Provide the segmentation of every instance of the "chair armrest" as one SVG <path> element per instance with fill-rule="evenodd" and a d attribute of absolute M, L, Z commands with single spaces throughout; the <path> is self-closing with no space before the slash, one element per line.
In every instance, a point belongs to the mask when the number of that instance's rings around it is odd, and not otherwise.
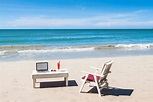
<path fill-rule="evenodd" d="M 101 70 L 101 69 L 96 67 L 90 66 L 89 67 L 97 70 Z"/>
<path fill-rule="evenodd" d="M 81 71 L 82 73 L 91 74 L 95 76 L 103 77 L 101 75 L 94 73 L 83 71 Z"/>

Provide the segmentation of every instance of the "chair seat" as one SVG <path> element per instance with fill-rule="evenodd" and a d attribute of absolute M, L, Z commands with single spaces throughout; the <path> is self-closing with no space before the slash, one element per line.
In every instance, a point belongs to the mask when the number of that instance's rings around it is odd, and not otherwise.
<path fill-rule="evenodd" d="M 94 76 L 92 74 L 88 74 L 88 76 L 87 81 L 91 81 L 95 82 Z M 98 81 L 100 77 L 98 76 L 96 76 L 96 78 Z M 85 79 L 86 76 L 83 76 L 82 79 Z"/>

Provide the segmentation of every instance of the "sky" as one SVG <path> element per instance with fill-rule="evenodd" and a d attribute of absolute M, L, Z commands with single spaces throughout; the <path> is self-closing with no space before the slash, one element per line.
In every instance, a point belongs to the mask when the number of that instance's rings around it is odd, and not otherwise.
<path fill-rule="evenodd" d="M 36 28 L 41 29 L 39 28 L 46 29 L 144 29 L 142 28 L 147 29 L 153 28 L 153 0 L 0 0 L 0 29 L 38 29 Z"/>

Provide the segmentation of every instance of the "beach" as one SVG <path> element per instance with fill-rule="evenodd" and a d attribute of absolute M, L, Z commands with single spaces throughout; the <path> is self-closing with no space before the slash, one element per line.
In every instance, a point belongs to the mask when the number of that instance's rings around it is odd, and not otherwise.
<path fill-rule="evenodd" d="M 43 79 L 39 81 L 42 81 L 39 88 L 33 88 L 32 77 L 32 71 L 35 70 L 35 66 L 36 62 L 48 61 L 49 65 L 49 69 L 56 69 L 57 67 L 56 65 L 59 60 L 36 60 L 14 61 L 0 62 L 0 102 L 52 102 L 50 101 L 59 102 L 96 102 L 148 102 L 152 102 L 153 98 L 153 81 L 152 77 L 153 67 L 152 59 L 153 61 L 153 55 L 145 55 L 141 56 L 133 56 L 111 57 L 93 58 L 71 59 L 60 59 L 61 65 L 61 69 L 67 69 L 69 73 L 69 84 L 66 88 L 63 84 L 62 85 L 57 83 L 63 82 L 63 78 L 55 79 Z M 108 80 L 110 89 L 104 91 L 105 95 L 101 97 L 99 97 L 96 91 L 89 93 L 79 93 L 79 90 L 82 83 L 81 78 L 84 74 L 80 71 L 87 71 L 91 72 L 94 70 L 88 66 L 102 67 L 104 63 L 109 60 L 115 61 L 111 68 L 111 72 L 108 76 Z M 91 88 L 85 85 L 84 91 L 86 92 Z M 52 86 L 53 82 L 56 86 Z"/>

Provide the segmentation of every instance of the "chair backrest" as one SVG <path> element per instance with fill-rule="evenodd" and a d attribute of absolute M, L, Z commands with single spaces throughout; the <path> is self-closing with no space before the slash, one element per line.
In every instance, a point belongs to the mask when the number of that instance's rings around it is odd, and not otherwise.
<path fill-rule="evenodd" d="M 36 70 L 39 71 L 48 71 L 48 62 L 37 62 L 36 65 Z"/>
<path fill-rule="evenodd" d="M 109 72 L 110 74 L 110 69 L 113 63 L 113 61 L 109 61 L 105 63 L 101 72 L 101 76 L 103 76 L 98 80 L 101 80 L 106 79 L 106 78 L 108 74 Z"/>

